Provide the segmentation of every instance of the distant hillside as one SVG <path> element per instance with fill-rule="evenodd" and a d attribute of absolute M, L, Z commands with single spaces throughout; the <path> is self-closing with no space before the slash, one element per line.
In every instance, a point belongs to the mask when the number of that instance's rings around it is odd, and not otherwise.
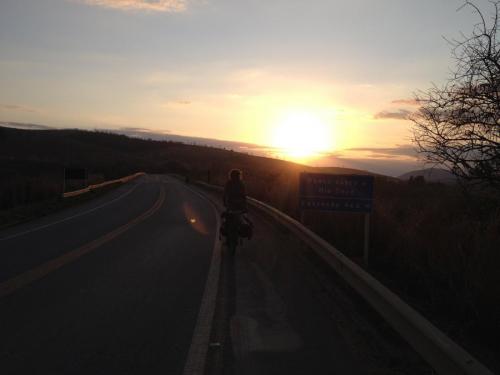
<path fill-rule="evenodd" d="M 150 173 L 176 173 L 195 179 L 200 179 L 221 185 L 225 183 L 228 171 L 233 168 L 242 168 L 249 193 L 256 198 L 270 201 L 273 196 L 281 203 L 285 200 L 296 201 L 299 173 L 305 171 L 314 171 L 331 173 L 365 174 L 369 172 L 354 169 L 336 168 L 316 168 L 281 160 L 260 156 L 255 156 L 226 149 L 168 141 L 148 140 L 110 133 L 72 129 L 56 130 L 30 130 L 0 127 L 0 173 L 4 177 L 0 183 L 1 198 L 0 209 L 60 195 L 62 187 L 62 172 L 64 167 L 71 166 L 84 167 L 88 169 L 91 182 L 98 182 L 119 177 L 139 171 Z"/>
<path fill-rule="evenodd" d="M 184 138 L 178 137 L 179 141 L 142 139 L 113 133 L 72 129 L 45 129 L 30 130 L 5 127 L 0 126 L 0 158 L 3 168 L 7 167 L 6 162 L 13 163 L 47 163 L 62 166 L 76 165 L 89 168 L 92 172 L 101 173 L 108 177 L 114 177 L 133 170 L 140 169 L 151 172 L 173 171 L 187 172 L 199 169 L 211 170 L 223 166 L 253 166 L 257 169 L 268 169 L 272 171 L 280 168 L 285 169 L 291 168 L 304 171 L 315 171 L 327 173 L 340 173 L 365 174 L 369 172 L 360 170 L 334 167 L 324 168 L 315 168 L 283 160 L 237 152 L 227 148 L 181 142 Z"/>
<path fill-rule="evenodd" d="M 116 129 L 98 129 L 102 133 L 111 133 L 120 135 L 124 135 L 131 138 L 137 138 L 145 140 L 162 141 L 168 141 L 190 145 L 195 145 L 212 147 L 240 152 L 260 156 L 269 156 L 271 149 L 264 146 L 245 142 L 231 141 L 189 136 L 185 136 L 164 132 L 156 131 L 144 128 L 123 127 Z M 12 128 L 26 130 L 58 130 L 60 129 L 48 126 L 39 124 L 0 121 L 0 127 Z"/>
<path fill-rule="evenodd" d="M 408 180 L 412 177 L 414 178 L 420 176 L 424 177 L 425 181 L 430 182 L 436 182 L 448 184 L 452 184 L 456 182 L 456 177 L 452 173 L 447 170 L 438 168 L 429 168 L 427 169 L 417 170 L 406 173 L 397 178 L 404 180 Z"/>

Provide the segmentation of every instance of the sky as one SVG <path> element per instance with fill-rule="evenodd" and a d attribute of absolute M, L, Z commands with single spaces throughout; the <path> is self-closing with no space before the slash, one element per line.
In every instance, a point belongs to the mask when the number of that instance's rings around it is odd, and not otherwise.
<path fill-rule="evenodd" d="M 444 38 L 460 38 L 460 32 L 469 33 L 478 19 L 470 7 L 456 11 L 464 2 L 460 0 L 309 0 L 155 0 L 0 0 L 0 122 L 35 124 L 60 128 L 104 129 L 127 132 L 209 138 L 260 145 L 254 149 L 279 157 L 315 165 L 358 167 L 392 175 L 419 167 L 411 141 L 411 122 L 405 118 L 418 107 L 412 100 L 415 92 L 445 82 L 453 65 L 449 45 Z M 476 2 L 487 14 L 491 8 L 486 0 Z"/>

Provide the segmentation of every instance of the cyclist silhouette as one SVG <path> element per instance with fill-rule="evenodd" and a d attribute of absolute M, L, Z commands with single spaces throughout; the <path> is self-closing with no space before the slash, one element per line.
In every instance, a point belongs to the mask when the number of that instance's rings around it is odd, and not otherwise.
<path fill-rule="evenodd" d="M 229 178 L 225 185 L 223 199 L 224 206 L 230 211 L 238 211 L 247 212 L 246 191 L 245 187 L 242 181 L 242 174 L 241 170 L 237 169 L 232 169 L 229 174 Z"/>
<path fill-rule="evenodd" d="M 243 238 L 251 239 L 253 231 L 253 224 L 246 216 L 247 211 L 247 206 L 245 186 L 242 181 L 242 172 L 238 169 L 232 169 L 229 174 L 229 178 L 224 189 L 223 201 L 226 211 L 221 214 L 222 222 L 220 229 L 220 235 L 226 238 L 226 244 L 230 254 L 234 256 L 238 243 L 242 243 Z"/>

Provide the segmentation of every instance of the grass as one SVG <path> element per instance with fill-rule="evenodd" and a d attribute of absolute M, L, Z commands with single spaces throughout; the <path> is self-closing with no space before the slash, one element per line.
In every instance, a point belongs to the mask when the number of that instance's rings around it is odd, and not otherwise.
<path fill-rule="evenodd" d="M 8 209 L 0 210 L 0 230 L 55 213 L 69 207 L 76 206 L 92 200 L 119 186 L 119 184 L 112 184 L 89 192 L 78 196 L 63 198 L 59 195 L 42 200 L 15 206 Z"/>

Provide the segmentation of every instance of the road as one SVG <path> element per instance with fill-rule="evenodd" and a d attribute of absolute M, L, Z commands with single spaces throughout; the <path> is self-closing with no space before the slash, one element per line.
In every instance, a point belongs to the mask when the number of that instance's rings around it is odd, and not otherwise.
<path fill-rule="evenodd" d="M 223 248 L 221 258 L 216 237 L 217 219 L 216 205 L 221 211 L 219 194 L 204 192 L 167 176 L 144 176 L 94 200 L 47 217 L 0 232 L 0 370 L 2 374 L 186 374 L 185 369 L 203 368 L 204 362 L 192 360 L 207 357 L 207 370 L 209 375 L 371 374 L 419 374 L 430 373 L 420 359 L 402 341 L 379 332 L 384 323 L 366 316 L 367 306 L 356 302 L 356 297 L 342 287 L 342 282 L 316 261 L 317 257 L 288 232 L 252 207 L 249 214 L 255 224 L 255 237 L 238 248 L 235 258 Z M 206 300 L 215 308 L 215 320 L 211 331 L 212 322 Z M 222 259 L 220 278 L 216 263 L 212 259 Z M 199 327 L 205 328 L 205 336 L 199 334 Z"/>
<path fill-rule="evenodd" d="M 91 202 L 0 233 L 0 365 L 2 374 L 182 374 L 198 314 L 213 250 L 216 221 L 215 211 L 210 202 L 172 179 L 160 176 L 145 176 Z"/>

